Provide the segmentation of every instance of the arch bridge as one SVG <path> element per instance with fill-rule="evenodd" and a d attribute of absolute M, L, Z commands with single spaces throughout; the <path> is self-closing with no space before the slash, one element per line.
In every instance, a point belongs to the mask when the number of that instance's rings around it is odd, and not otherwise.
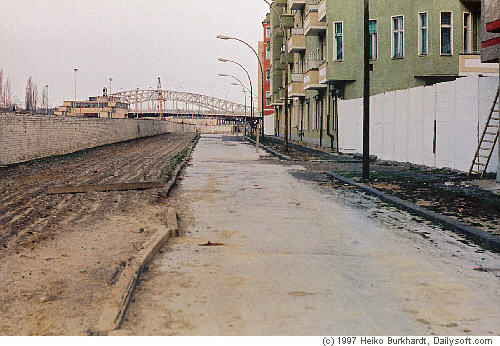
<path fill-rule="evenodd" d="M 152 113 L 167 115 L 191 115 L 229 117 L 233 118 L 238 117 L 251 116 L 251 107 L 247 106 L 245 111 L 245 106 L 241 104 L 209 96 L 187 92 L 167 90 L 151 89 L 135 89 L 137 90 L 121 91 L 110 95 L 116 97 L 130 105 L 130 112 L 139 114 Z M 254 106 L 254 117 L 259 117 L 258 111 Z"/>

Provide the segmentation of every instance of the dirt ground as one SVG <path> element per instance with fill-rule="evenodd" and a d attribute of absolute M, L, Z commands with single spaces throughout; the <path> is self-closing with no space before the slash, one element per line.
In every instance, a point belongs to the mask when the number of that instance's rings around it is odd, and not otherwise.
<path fill-rule="evenodd" d="M 164 220 L 165 200 L 161 195 L 161 189 L 133 191 L 51 195 L 47 194 L 48 188 L 58 186 L 161 181 L 166 180 L 169 170 L 180 153 L 186 149 L 193 139 L 193 135 L 169 134 L 106 146 L 68 155 L 29 162 L 0 169 L 0 309 L 0 335 L 88 335 L 99 318 L 101 304 L 105 296 L 109 294 L 124 267 L 131 261 L 147 239 Z"/>
<path fill-rule="evenodd" d="M 377 160 L 371 163 L 371 179 L 365 184 L 442 214 L 459 220 L 467 224 L 491 233 L 500 235 L 500 196 L 490 191 L 482 189 L 471 182 L 465 173 L 444 169 L 437 169 L 405 163 L 381 161 Z M 328 153 L 298 150 L 291 147 L 287 155 L 302 165 L 314 172 L 333 171 L 357 181 L 361 181 L 361 158 L 350 155 L 333 155 Z M 263 144 L 267 145 L 280 152 L 284 152 L 283 145 L 272 140 L 264 140 Z M 330 183 L 335 188 L 353 188 L 333 179 Z"/>

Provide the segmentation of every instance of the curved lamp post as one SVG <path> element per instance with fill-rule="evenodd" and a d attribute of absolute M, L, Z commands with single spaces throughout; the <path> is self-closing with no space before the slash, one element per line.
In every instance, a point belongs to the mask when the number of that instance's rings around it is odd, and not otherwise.
<path fill-rule="evenodd" d="M 281 28 L 283 32 L 285 51 L 285 102 L 284 104 L 285 112 L 284 126 L 285 128 L 283 140 L 285 149 L 284 147 L 285 152 L 288 152 L 288 46 L 287 33 L 284 28 L 282 17 L 277 12 L 274 8 L 269 0 L 262 0 L 269 5 L 270 9 L 276 16 L 279 20 Z"/>
<path fill-rule="evenodd" d="M 262 88 L 261 95 L 262 99 L 261 120 L 262 124 L 261 125 L 261 133 L 263 137 L 264 135 L 264 112 L 265 98 L 264 87 L 263 87 L 265 80 L 265 75 L 262 62 L 256 50 L 249 44 L 243 40 L 235 37 L 233 37 L 222 35 L 217 35 L 218 40 L 219 39 L 226 40 L 234 40 L 240 42 L 244 44 L 251 49 L 257 58 L 258 60 L 261 74 L 262 82 Z M 252 106 L 253 108 L 253 103 Z"/>
<path fill-rule="evenodd" d="M 243 136 L 243 140 L 244 140 L 246 128 L 246 114 L 247 110 L 246 93 L 245 87 L 243 84 L 238 78 L 232 75 L 224 74 L 217 74 L 221 77 L 229 77 L 235 79 L 238 83 L 239 84 L 233 83 L 230 84 L 234 84 L 239 85 L 242 87 L 244 94 L 245 102 L 245 110 L 244 125 Z"/>
<path fill-rule="evenodd" d="M 222 58 L 218 58 L 218 61 L 223 62 L 230 62 L 235 64 L 241 67 L 245 72 L 249 80 L 250 86 L 251 109 L 251 117 L 253 120 L 253 87 L 251 79 L 249 74 L 246 68 L 244 67 L 239 63 L 235 61 Z"/>

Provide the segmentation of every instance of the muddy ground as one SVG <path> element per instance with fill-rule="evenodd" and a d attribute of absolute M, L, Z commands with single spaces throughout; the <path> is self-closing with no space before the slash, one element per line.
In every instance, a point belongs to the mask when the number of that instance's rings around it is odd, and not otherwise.
<path fill-rule="evenodd" d="M 442 214 L 459 220 L 467 224 L 491 233 L 500 235 L 500 196 L 490 191 L 482 189 L 470 183 L 469 179 L 465 173 L 444 169 L 437 169 L 405 163 L 391 162 L 376 160 L 371 163 L 371 179 L 365 184 Z M 301 150 L 294 146 L 287 153 L 292 159 L 315 172 L 333 171 L 357 181 L 361 181 L 361 172 L 362 166 L 361 159 L 352 155 L 334 155 L 323 151 Z M 262 143 L 284 154 L 284 146 L 275 140 L 265 139 Z M 352 187 L 332 179 L 331 185 L 338 188 L 352 188 Z"/>
<path fill-rule="evenodd" d="M 69 155 L 34 161 L 0 169 L 0 309 L 0 335 L 76 335 L 89 334 L 99 317 L 101 304 L 104 298 L 111 290 L 122 270 L 135 256 L 149 236 L 156 232 L 156 228 L 164 222 L 165 200 L 160 189 L 114 192 L 93 192 L 82 194 L 48 195 L 47 191 L 50 187 L 99 184 L 165 181 L 170 170 L 193 140 L 194 135 L 168 134 L 95 148 Z"/>

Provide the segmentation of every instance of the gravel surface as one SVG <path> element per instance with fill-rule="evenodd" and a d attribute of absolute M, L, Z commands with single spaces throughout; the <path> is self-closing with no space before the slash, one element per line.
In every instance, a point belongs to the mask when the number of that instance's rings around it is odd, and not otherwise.
<path fill-rule="evenodd" d="M 371 163 L 371 179 L 365 183 L 370 186 L 447 216 L 457 219 L 467 224 L 491 233 L 500 235 L 500 196 L 488 190 L 483 189 L 472 184 L 465 173 L 446 169 L 438 169 L 406 163 L 392 162 L 376 160 Z M 296 147 L 289 150 L 288 155 L 298 163 L 314 172 L 333 171 L 357 181 L 361 181 L 361 174 L 362 164 L 359 157 L 348 155 L 337 155 L 310 149 L 300 150 Z M 280 143 L 269 139 L 262 142 L 280 152 L 284 152 L 284 146 Z M 336 187 L 347 187 L 342 183 L 332 179 L 331 184 Z"/>

